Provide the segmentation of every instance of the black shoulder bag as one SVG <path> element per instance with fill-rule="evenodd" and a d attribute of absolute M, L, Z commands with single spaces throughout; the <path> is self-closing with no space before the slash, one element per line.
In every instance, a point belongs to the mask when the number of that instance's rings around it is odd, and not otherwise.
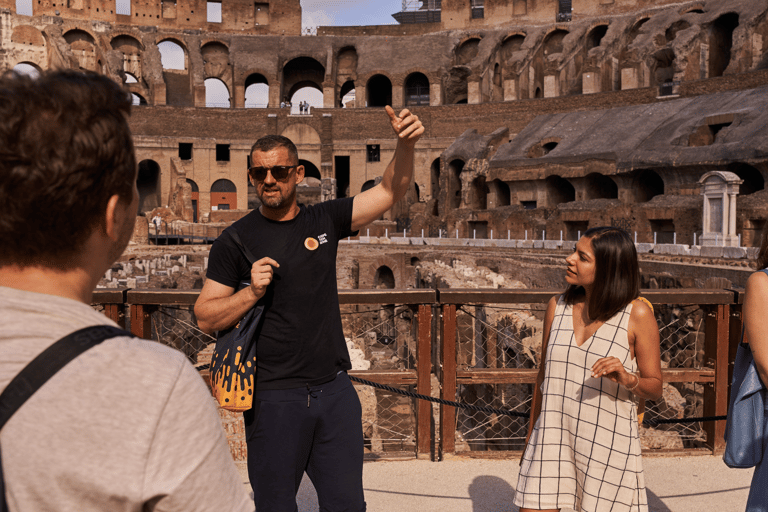
<path fill-rule="evenodd" d="M 218 332 L 210 369 L 212 392 L 220 407 L 233 412 L 241 412 L 249 410 L 252 406 L 253 394 L 255 390 L 257 328 L 263 315 L 264 305 L 257 304 L 246 312 L 242 319 L 234 326 Z M 226 230 L 248 261 L 251 267 L 255 261 L 254 257 L 241 241 L 233 226 Z M 238 291 L 250 285 L 250 280 L 239 283 Z"/>
<path fill-rule="evenodd" d="M 108 339 L 119 336 L 134 336 L 130 333 L 121 329 L 105 325 L 99 325 L 78 330 L 62 338 L 46 349 L 34 359 L 18 374 L 11 381 L 0 395 L 0 430 L 16 411 L 39 389 L 56 373 L 82 353 Z M 5 488 L 0 455 L 0 512 L 7 512 L 8 508 L 5 496 Z"/>

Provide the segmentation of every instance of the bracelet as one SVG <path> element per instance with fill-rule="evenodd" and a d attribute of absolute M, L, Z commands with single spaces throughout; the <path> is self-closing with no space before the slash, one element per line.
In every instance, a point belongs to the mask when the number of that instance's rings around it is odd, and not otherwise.
<path fill-rule="evenodd" d="M 640 377 L 635 373 L 632 373 L 633 376 L 635 376 L 636 380 L 635 384 L 632 386 L 625 386 L 625 387 L 628 391 L 633 392 L 636 390 L 639 385 L 640 381 Z"/>

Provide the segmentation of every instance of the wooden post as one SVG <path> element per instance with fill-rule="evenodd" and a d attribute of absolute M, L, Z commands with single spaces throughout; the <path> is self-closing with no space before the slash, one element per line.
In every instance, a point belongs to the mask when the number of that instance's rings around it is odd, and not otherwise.
<path fill-rule="evenodd" d="M 715 378 L 714 385 L 705 383 L 704 394 L 704 416 L 715 416 L 726 415 L 727 411 L 728 389 L 728 363 L 730 338 L 729 334 L 730 320 L 730 304 L 718 304 L 707 314 L 706 323 L 705 346 L 705 363 L 715 370 Z M 725 447 L 724 437 L 725 429 L 725 421 L 704 422 L 704 428 L 707 435 L 707 445 L 712 451 L 714 455 L 722 455 Z"/>
<path fill-rule="evenodd" d="M 104 309 L 103 313 L 111 320 L 118 324 L 121 328 L 125 329 L 125 317 L 121 314 L 121 310 L 124 304 L 104 304 Z"/>
<path fill-rule="evenodd" d="M 150 307 L 142 304 L 130 304 L 131 320 L 131 332 L 136 336 L 143 339 L 151 340 L 151 312 Z"/>
<path fill-rule="evenodd" d="M 456 304 L 443 304 L 442 365 L 442 374 L 441 399 L 456 401 Z M 444 460 L 445 454 L 453 454 L 455 450 L 455 443 L 456 411 L 453 406 L 440 405 L 440 458 Z"/>
<path fill-rule="evenodd" d="M 417 372 L 417 393 L 431 396 L 431 355 L 432 319 L 431 304 L 419 304 L 418 309 L 418 335 L 417 358 L 418 363 Z M 429 458 L 433 442 L 431 434 L 432 416 L 432 404 L 424 400 L 417 400 L 417 458 Z"/>

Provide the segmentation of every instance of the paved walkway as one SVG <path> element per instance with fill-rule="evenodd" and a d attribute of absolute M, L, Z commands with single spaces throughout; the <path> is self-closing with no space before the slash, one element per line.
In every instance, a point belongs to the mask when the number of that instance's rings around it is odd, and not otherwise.
<path fill-rule="evenodd" d="M 437 463 L 423 460 L 366 463 L 364 467 L 364 484 L 368 512 L 519 512 L 511 503 L 519 468 L 517 460 L 491 460 L 455 459 Z M 743 512 L 753 470 L 735 470 L 727 468 L 718 456 L 667 457 L 644 457 L 645 475 L 651 512 Z M 305 476 L 298 498 L 299 512 L 315 512 L 319 510 L 316 495 L 311 484 Z"/>

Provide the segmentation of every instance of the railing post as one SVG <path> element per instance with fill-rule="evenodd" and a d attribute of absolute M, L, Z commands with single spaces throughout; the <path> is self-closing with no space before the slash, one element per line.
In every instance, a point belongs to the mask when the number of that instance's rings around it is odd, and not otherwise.
<path fill-rule="evenodd" d="M 708 314 L 706 320 L 705 347 L 705 362 L 715 370 L 715 378 L 714 385 L 706 384 L 704 388 L 704 416 L 718 416 L 727 414 L 728 384 L 728 374 L 730 308 L 730 304 L 717 304 Z M 712 451 L 714 455 L 722 455 L 725 447 L 724 437 L 725 421 L 704 422 L 704 428 L 707 435 L 707 445 Z"/>
<path fill-rule="evenodd" d="M 432 308 L 432 304 L 419 304 L 418 309 L 418 335 L 417 358 L 418 363 L 417 372 L 417 393 L 431 396 L 431 368 Z M 430 458 L 433 444 L 432 434 L 432 404 L 424 400 L 417 400 L 417 458 Z"/>
<path fill-rule="evenodd" d="M 104 304 L 104 309 L 103 313 L 111 320 L 118 324 L 121 328 L 125 329 L 125 317 L 121 313 L 121 308 L 125 305 L 121 304 Z"/>
<path fill-rule="evenodd" d="M 142 304 L 130 304 L 131 322 L 131 332 L 136 336 L 143 339 L 151 340 L 151 312 L 150 307 Z"/>
<path fill-rule="evenodd" d="M 445 400 L 456 401 L 456 304 L 443 304 L 442 366 L 442 375 L 441 398 Z M 440 405 L 440 459 L 443 460 L 447 454 L 454 454 L 455 448 L 456 411 L 454 407 Z"/>

